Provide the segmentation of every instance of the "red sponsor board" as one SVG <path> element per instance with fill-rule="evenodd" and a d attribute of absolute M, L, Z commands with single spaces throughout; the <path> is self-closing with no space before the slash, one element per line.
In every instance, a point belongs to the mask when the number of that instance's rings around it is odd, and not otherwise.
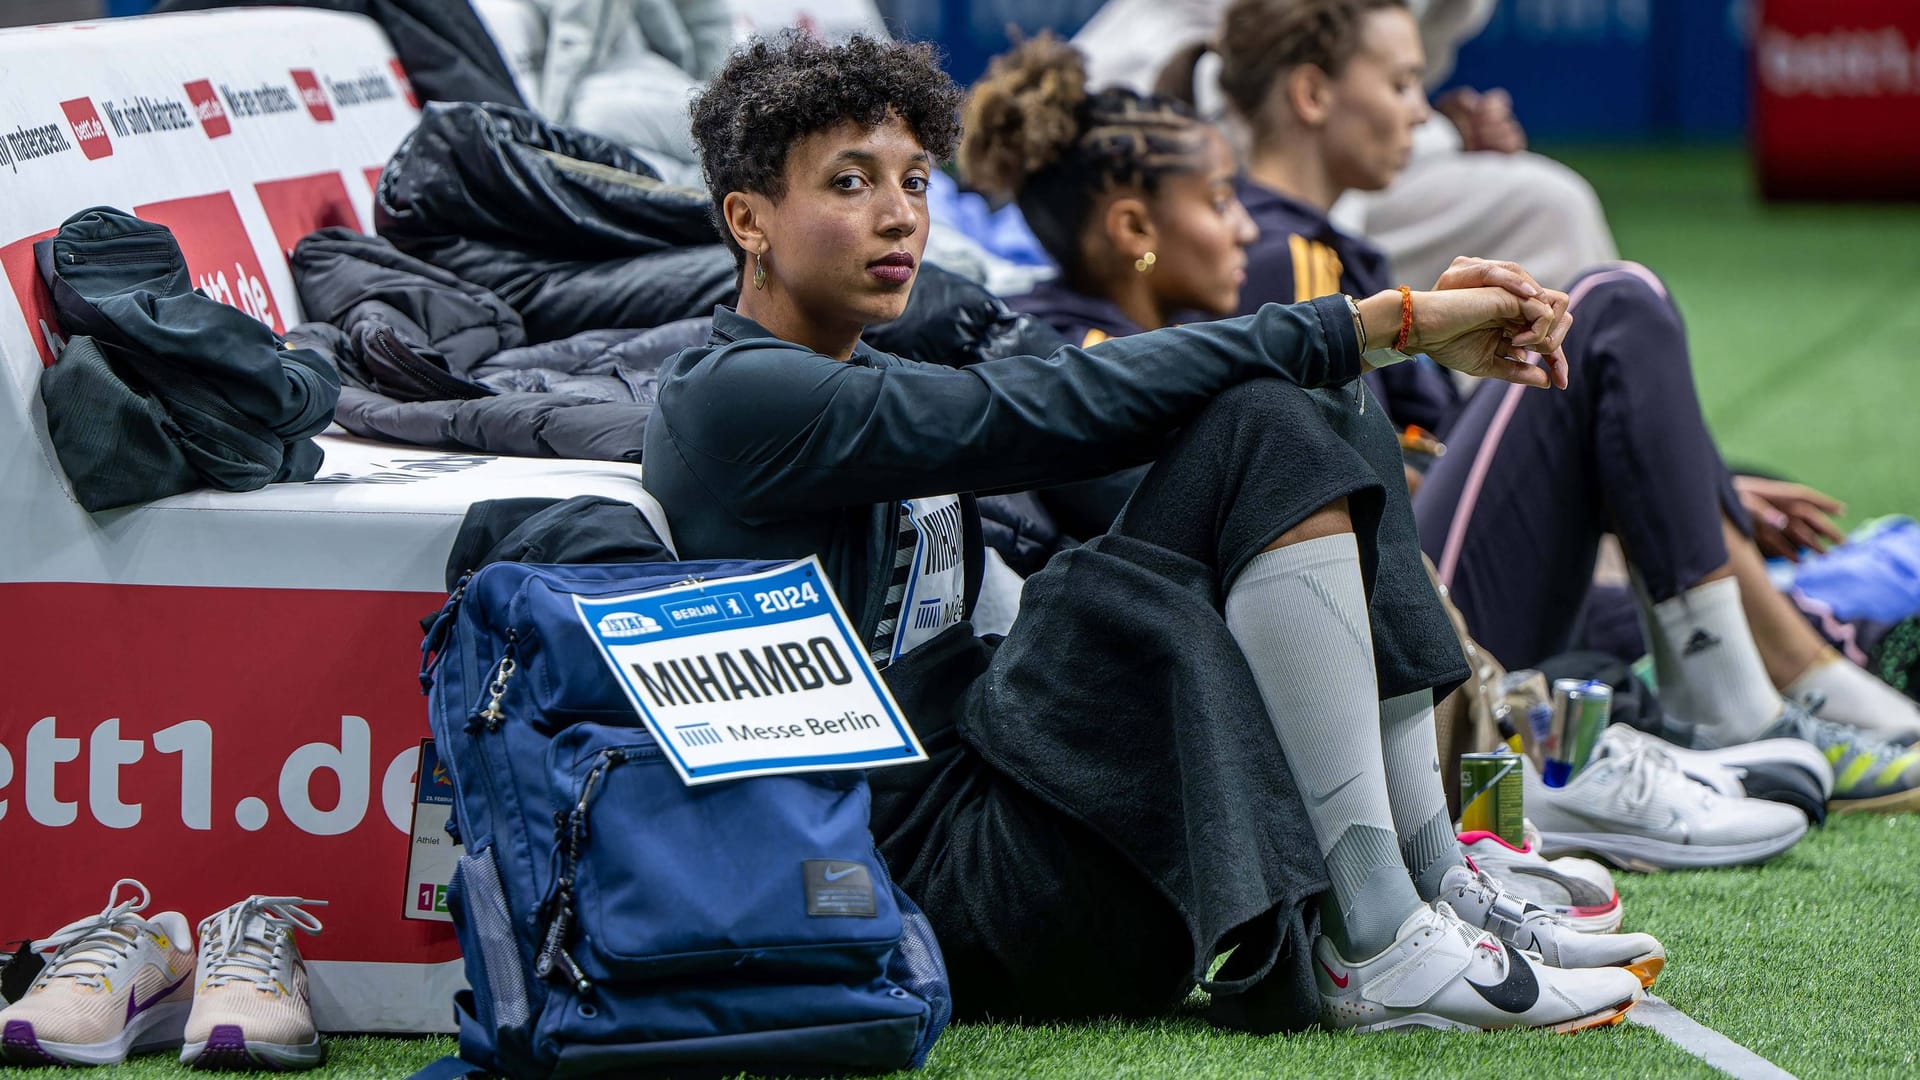
<path fill-rule="evenodd" d="M 1770 0 L 1762 5 L 1753 51 L 1753 150 L 1761 189 L 1771 197 L 1872 198 L 1920 199 L 1920 79 L 1920 7 L 1907 0 Z"/>
<path fill-rule="evenodd" d="M 290 74 L 297 88 L 299 97 L 315 121 L 323 123 L 331 123 L 334 119 L 331 103 L 313 71 L 306 69 L 291 69 Z"/>
<path fill-rule="evenodd" d="M 50 292 L 38 273 L 33 250 L 34 243 L 54 235 L 57 230 L 48 230 L 0 247 L 0 262 L 44 366 L 51 366 L 57 358 L 48 336 L 60 332 Z"/>
<path fill-rule="evenodd" d="M 90 98 L 82 97 L 61 102 L 60 106 L 66 116 L 85 157 L 93 161 L 111 155 L 113 151 L 111 140 L 107 129 Z"/>
<path fill-rule="evenodd" d="M 343 178 L 338 171 L 313 175 L 258 183 L 255 187 L 274 233 L 278 248 L 289 260 L 292 250 L 301 238 L 322 227 L 342 226 L 361 232 L 362 227 L 348 195 Z"/>
<path fill-rule="evenodd" d="M 185 83 L 183 88 L 208 138 L 217 138 L 231 134 L 231 122 L 217 93 L 209 80 L 204 79 Z"/>
<path fill-rule="evenodd" d="M 40 935 L 96 909 L 112 880 L 134 876 L 151 887 L 157 910 L 179 910 L 193 922 L 255 892 L 327 900 L 325 934 L 300 942 L 309 959 L 429 963 L 459 956 L 449 924 L 402 920 L 412 789 L 427 715 L 413 670 L 421 615 L 443 601 L 441 594 L 28 583 L 0 585 L 0 604 L 10 617 L 0 639 L 12 661 L 13 681 L 0 703 L 0 851 L 31 886 L 6 890 L 7 935 Z"/>
<path fill-rule="evenodd" d="M 420 101 L 400 60 L 396 57 L 389 60 L 389 68 L 409 105 L 417 111 L 420 107 Z"/>
<path fill-rule="evenodd" d="M 194 286 L 211 297 L 248 313 L 281 334 L 287 330 L 231 195 L 224 191 L 206 195 L 166 201 L 134 207 L 135 216 L 167 226 L 173 233 L 185 257 Z"/>

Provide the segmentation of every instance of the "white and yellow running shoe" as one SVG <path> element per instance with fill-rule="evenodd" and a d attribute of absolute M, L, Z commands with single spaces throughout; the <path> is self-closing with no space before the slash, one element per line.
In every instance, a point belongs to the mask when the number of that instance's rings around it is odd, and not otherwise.
<path fill-rule="evenodd" d="M 22 997 L 0 1011 L 0 1060 L 17 1065 L 62 1064 L 119 1064 L 134 1052 L 179 1046 L 190 1008 L 193 943 L 191 928 L 182 914 L 167 911 L 149 919 L 138 916 L 151 901 L 149 890 L 137 880 L 122 879 L 114 884 L 107 908 L 33 943 L 33 951 L 54 953 Z M 138 892 L 126 899 L 119 898 L 124 887 Z"/>
<path fill-rule="evenodd" d="M 324 1048 L 312 1020 L 306 969 L 294 939 L 295 928 L 317 934 L 322 922 L 302 906 L 325 906 L 325 901 L 255 895 L 203 920 L 199 928 L 201 940 L 191 1015 L 187 1021 L 180 1061 L 199 1068 L 296 1070 L 315 1067 L 324 1060 Z"/>

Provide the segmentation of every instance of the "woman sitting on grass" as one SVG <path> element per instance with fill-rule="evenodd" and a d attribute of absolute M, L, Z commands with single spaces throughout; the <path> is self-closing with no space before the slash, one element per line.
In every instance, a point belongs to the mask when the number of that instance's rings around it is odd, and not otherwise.
<path fill-rule="evenodd" d="M 1700 411 L 1681 316 L 1658 276 L 1638 264 L 1613 263 L 1588 271 L 1569 290 L 1580 319 L 1565 341 L 1572 385 L 1566 394 L 1526 394 L 1488 383 L 1461 406 L 1441 372 L 1409 364 L 1373 375 L 1392 418 L 1442 432 L 1451 451 L 1428 472 L 1414 501 L 1420 539 L 1477 641 L 1510 667 L 1527 667 L 1570 647 L 1590 591 L 1599 541 L 1609 531 L 1619 536 L 1631 566 L 1664 707 L 1690 725 L 1695 746 L 1728 746 L 1776 735 L 1814 740 L 1837 764 L 1836 807 L 1894 810 L 1920 807 L 1920 756 L 1881 741 L 1920 737 L 1920 708 L 1829 648 L 1769 581 L 1755 539 L 1756 518 L 1775 552 L 1822 544 L 1821 528 L 1836 538 L 1821 495 L 1793 484 L 1731 477 Z M 1413 130 L 1427 115 L 1419 29 L 1403 0 L 1234 0 L 1218 33 L 1222 90 L 1253 138 L 1237 193 L 1261 231 L 1248 252 L 1248 277 L 1237 311 L 1328 294 L 1377 292 L 1393 281 L 1384 257 L 1364 240 L 1338 232 L 1325 213 L 1346 189 L 1382 189 L 1406 166 Z M 1161 87 L 1191 99 L 1193 53 L 1163 75 Z M 1817 722 L 1801 704 L 1818 699 L 1823 705 Z"/>
<path fill-rule="evenodd" d="M 958 95 L 926 46 L 786 37 L 740 50 L 695 104 L 693 130 L 723 236 L 743 263 L 739 309 L 718 308 L 711 340 L 667 365 L 646 439 L 647 486 L 665 508 L 683 557 L 819 558 L 929 751 L 928 764 L 875 772 L 872 824 L 891 869 L 936 926 L 962 1014 L 1039 1018 L 1155 1014 L 1175 1008 L 1227 947 L 1236 953 L 1213 986 L 1260 1013 L 1240 1020 L 1269 1030 L 1324 1018 L 1340 1027 L 1581 1028 L 1618 1021 L 1642 988 L 1628 964 L 1647 964 L 1659 947 L 1643 935 L 1580 937 L 1509 901 L 1461 863 L 1435 769 L 1429 692 L 1466 674 L 1452 634 L 1419 562 L 1393 437 L 1359 415 L 1338 429 L 1304 390 L 1348 387 L 1364 369 L 1362 355 L 1399 337 L 1408 303 L 1399 292 L 1265 308 L 1255 315 L 957 369 L 902 361 L 862 345 L 863 329 L 901 314 L 927 237 L 926 179 L 956 141 Z M 1097 475 L 1151 459 L 1155 462 L 1110 533 L 1056 560 L 1029 581 L 1020 617 L 1004 641 L 975 639 L 965 620 L 983 565 L 972 491 L 1015 489 Z M 1565 329 L 1562 295 L 1473 287 L 1412 295 L 1409 345 L 1467 372 L 1545 387 L 1559 368 L 1512 359 L 1529 345 L 1555 357 Z M 1331 881 L 1322 937 L 1308 959 L 1306 902 Z M 1502 914 L 1463 922 L 1452 901 Z M 1514 948 L 1530 940 L 1564 967 Z"/>

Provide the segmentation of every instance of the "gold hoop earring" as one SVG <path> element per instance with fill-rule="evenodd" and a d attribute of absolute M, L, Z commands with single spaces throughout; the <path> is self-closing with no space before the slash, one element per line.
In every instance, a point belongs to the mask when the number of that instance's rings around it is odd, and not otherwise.
<path fill-rule="evenodd" d="M 1157 261 L 1156 253 L 1150 250 L 1134 261 L 1134 267 L 1136 271 L 1143 274 L 1151 272 Z"/>
<path fill-rule="evenodd" d="M 755 253 L 754 257 L 755 269 L 753 277 L 753 285 L 756 290 L 764 290 L 767 276 L 760 253 Z"/>

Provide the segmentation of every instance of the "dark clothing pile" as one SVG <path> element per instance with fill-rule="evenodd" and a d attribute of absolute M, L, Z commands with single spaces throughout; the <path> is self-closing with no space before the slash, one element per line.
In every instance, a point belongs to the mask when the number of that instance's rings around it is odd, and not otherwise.
<path fill-rule="evenodd" d="M 647 433 L 647 485 L 668 513 L 682 556 L 798 557 L 818 553 L 859 633 L 869 635 L 888 608 L 894 538 L 911 501 L 960 491 L 969 605 L 979 586 L 981 545 L 970 492 L 1100 475 L 1151 456 L 1158 460 L 1112 533 L 1055 559 L 1027 583 L 1020 619 L 1007 639 L 980 639 L 960 620 L 886 667 L 886 679 L 930 752 L 927 764 L 874 773 L 874 830 L 890 866 L 935 922 L 962 1011 L 1038 1017 L 1164 1012 L 1200 981 L 1223 948 L 1240 947 L 1215 989 L 1217 1018 L 1262 1030 L 1302 1027 L 1315 1017 L 1306 902 L 1325 885 L 1323 867 L 1257 689 L 1219 614 L 1226 590 L 1249 558 L 1333 498 L 1348 497 L 1372 595 L 1382 695 L 1451 685 L 1466 671 L 1420 562 L 1406 507 L 1389 521 L 1379 456 L 1398 480 L 1397 447 L 1376 408 L 1379 439 L 1337 434 L 1301 387 L 1350 383 L 1358 373 L 1357 343 L 1343 302 L 1325 302 L 1036 356 L 1013 356 L 956 370 L 899 359 L 860 344 L 846 363 L 813 353 L 723 308 L 709 346 L 681 353 L 662 377 L 658 415 Z"/>
<path fill-rule="evenodd" d="M 579 496 L 563 499 L 533 497 L 479 501 L 471 505 L 462 520 L 446 564 L 446 588 L 451 594 L 459 585 L 461 578 L 491 563 L 504 561 L 558 564 L 610 564 L 675 561 L 675 556 L 635 504 L 596 496 Z"/>
<path fill-rule="evenodd" d="M 630 151 L 604 139 L 547 124 L 524 110 L 482 104 L 432 104 L 382 174 L 376 210 L 379 238 L 326 228 L 300 241 L 291 264 L 309 322 L 289 337 L 334 359 L 343 377 L 337 421 L 356 435 L 408 444 L 514 455 L 639 461 L 659 365 L 681 349 L 705 341 L 714 305 L 735 296 L 738 271 L 731 255 L 717 242 L 706 194 L 664 184 Z M 902 318 L 867 331 L 875 348 L 954 367 L 1001 355 L 1050 352 L 1060 341 L 1040 322 L 1017 315 L 978 285 L 924 265 Z"/>
<path fill-rule="evenodd" d="M 526 110 L 494 105 L 431 104 L 424 109 L 419 126 L 397 149 L 377 187 L 374 216 L 377 232 L 400 249 L 492 292 L 522 316 L 531 343 L 549 341 L 586 330 L 652 327 L 707 312 L 732 298 L 738 290 L 737 264 L 719 241 L 706 192 L 666 184 L 631 150 L 592 134 L 551 125 Z"/>
<path fill-rule="evenodd" d="M 168 228 L 111 208 L 95 207 L 70 216 L 54 236 L 33 246 L 39 273 L 51 291 L 61 331 L 71 336 L 40 380 L 51 442 L 82 506 L 93 512 L 207 487 L 230 491 L 253 490 L 272 483 L 312 479 L 323 456 L 311 439 L 330 423 L 339 389 L 338 377 L 321 355 L 288 347 L 257 319 L 194 290 L 184 256 Z"/>
<path fill-rule="evenodd" d="M 383 28 L 416 93 L 424 101 L 479 101 L 525 105 L 490 33 L 469 3 L 440 0 L 160 0 L 152 9 L 157 12 L 191 11 L 227 7 L 295 6 L 353 13 L 370 17 Z"/>
<path fill-rule="evenodd" d="M 706 338 L 708 319 L 689 319 L 645 330 L 594 330 L 530 346 L 519 315 L 490 291 L 396 250 L 386 240 L 332 227 L 305 237 L 294 251 L 293 266 L 304 309 L 318 321 L 296 327 L 288 337 L 331 358 L 340 370 L 343 386 L 336 418 L 349 431 L 366 437 L 417 445 L 515 455 L 636 461 L 659 366 L 667 357 Z"/>

